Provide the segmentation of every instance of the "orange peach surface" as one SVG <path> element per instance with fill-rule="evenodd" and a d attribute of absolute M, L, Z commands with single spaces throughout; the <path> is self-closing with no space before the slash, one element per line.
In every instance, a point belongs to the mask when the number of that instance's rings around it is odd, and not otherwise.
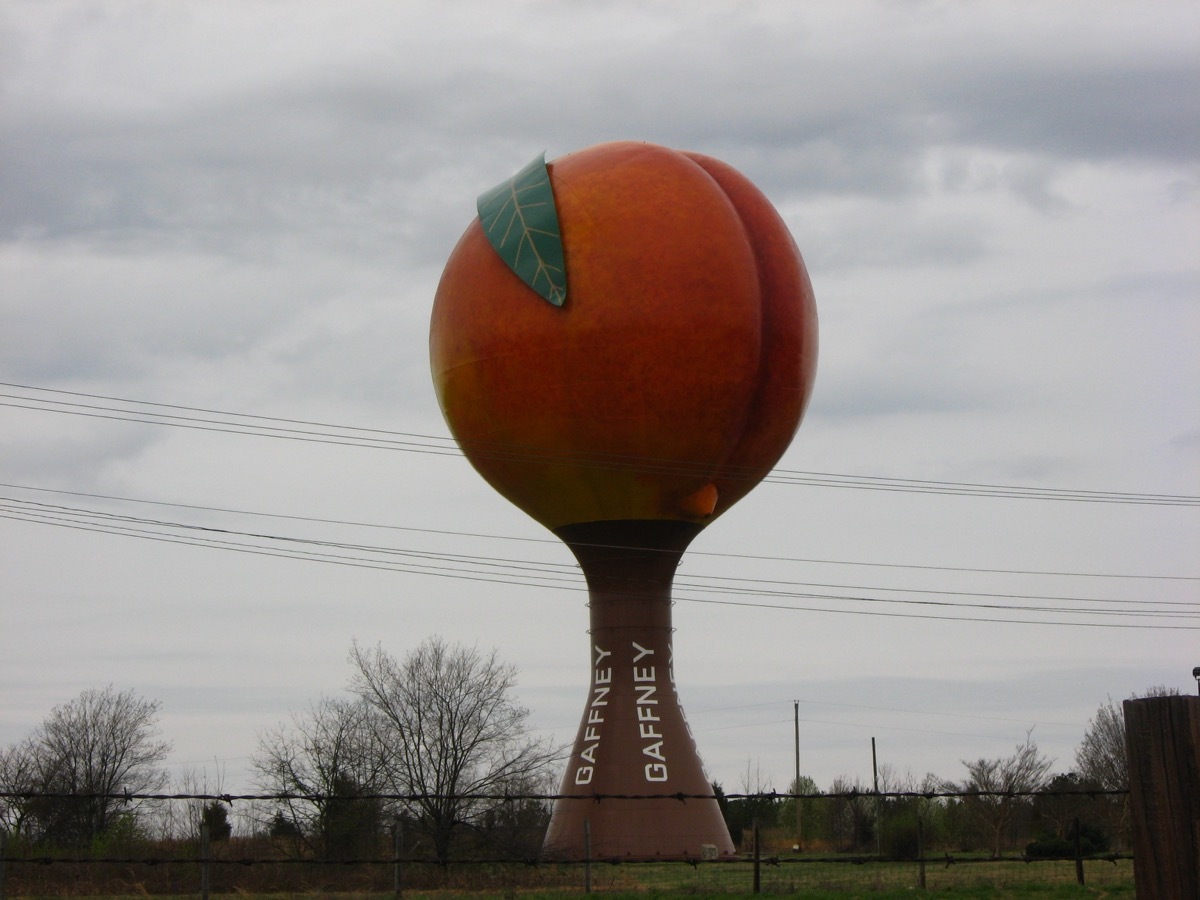
<path fill-rule="evenodd" d="M 466 456 L 493 487 L 550 529 L 583 522 L 624 519 L 669 519 L 703 524 L 722 512 L 760 481 L 789 445 L 808 401 L 816 362 L 817 328 L 812 289 L 799 253 L 778 213 L 755 187 L 735 170 L 714 159 L 641 143 L 602 144 L 561 158 L 548 165 L 564 247 L 568 295 L 562 308 L 543 301 L 510 270 L 487 241 L 478 218 L 468 227 L 449 259 L 436 294 L 430 336 L 431 368 L 442 411 Z"/>

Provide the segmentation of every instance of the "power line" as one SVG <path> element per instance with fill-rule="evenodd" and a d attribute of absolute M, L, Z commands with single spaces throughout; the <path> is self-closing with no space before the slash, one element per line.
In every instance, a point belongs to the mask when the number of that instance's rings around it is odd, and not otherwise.
<path fill-rule="evenodd" d="M 0 406 L 29 410 L 237 434 L 439 455 L 457 455 L 461 452 L 450 437 L 231 412 L 0 382 L 0 387 L 117 403 L 146 409 L 134 409 L 0 393 Z M 1200 496 L 1067 489 L 855 475 L 775 469 L 763 481 L 806 486 L 911 493 L 1167 506 L 1200 506 Z M 580 467 L 633 469 L 674 475 L 709 474 L 710 467 L 684 460 L 552 450 L 524 445 L 473 445 L 471 454 L 492 459 L 534 462 L 569 462 Z M 754 470 L 746 466 L 734 471 L 722 470 L 723 478 L 755 478 Z M 174 410 L 165 414 L 155 409 Z"/>
<path fill-rule="evenodd" d="M 451 439 L 425 435 L 412 435 L 413 440 L 396 440 L 407 436 L 402 432 L 381 432 L 394 437 L 373 437 L 369 432 L 377 430 L 335 425 L 320 426 L 324 431 L 312 428 L 270 426 L 237 422 L 235 418 L 221 419 L 208 419 L 192 416 L 181 416 L 33 398 L 16 397 L 8 394 L 0 394 L 7 401 L 0 401 L 0 406 L 34 411 L 58 413 L 85 417 L 215 432 L 349 446 L 451 455 L 458 455 L 460 451 Z M 28 403 L 77 408 L 57 408 Z M 236 417 L 243 414 L 227 413 L 222 415 Z M 15 399 L 28 402 L 24 403 L 10 402 Z M 299 426 L 309 423 L 293 422 Z M 276 419 L 282 422 L 295 421 Z"/>
<path fill-rule="evenodd" d="M 582 590 L 578 573 L 571 566 L 464 554 L 452 554 L 248 532 L 191 524 L 148 519 L 84 509 L 10 500 L 0 516 L 22 521 L 167 542 L 344 565 L 534 587 Z M 961 621 L 1147 628 L 1171 627 L 1200 630 L 1200 626 L 1144 624 L 1157 619 L 1191 620 L 1200 617 L 1200 613 L 1190 611 L 1200 604 L 1149 601 L 1143 609 L 1084 608 L 1058 605 L 1038 606 L 823 593 L 800 590 L 810 586 L 802 582 L 771 581 L 791 589 L 764 589 L 758 579 L 715 579 L 727 583 L 711 586 L 702 575 L 679 579 L 676 599 L 691 602 L 768 609 Z M 786 599 L 829 600 L 865 605 L 866 609 L 829 608 L 692 596 L 696 592 Z M 982 611 L 1133 619 L 1140 622 L 1053 621 L 987 617 L 976 614 Z M 1054 597 L 1045 599 L 1071 603 L 1111 604 L 1120 601 Z M 945 591 L 941 596 L 1003 597 L 1003 595 Z M 971 611 L 972 615 L 944 615 L 951 610 Z M 1147 608 L 1151 605 L 1180 607 L 1184 610 Z M 897 591 L 889 588 L 873 588 L 890 594 Z M 901 612 L 881 607 L 902 607 Z M 938 612 L 913 612 L 913 608 Z M 828 585 L 845 590 L 845 585 Z"/>
<path fill-rule="evenodd" d="M 784 586 L 876 591 L 942 596 L 982 597 L 1021 600 L 1055 600 L 1065 602 L 1108 604 L 1116 603 L 1179 606 L 1200 610 L 1200 602 L 1174 601 L 1114 600 L 1110 599 L 1020 594 L 997 592 L 981 592 L 958 590 L 935 590 L 923 588 L 900 588 L 775 580 L 725 576 L 703 576 L 711 580 L 743 583 L 718 586 L 714 588 L 705 588 L 688 580 L 689 576 L 678 576 L 675 583 L 685 587 L 767 596 L 790 595 L 795 592 L 774 590 L 756 587 L 760 584 L 776 584 Z M 1111 614 L 1142 614 L 1144 610 L 1111 610 Z M 938 601 L 910 601 L 933 605 L 938 605 Z M 1032 607 L 1017 607 L 1008 606 L 1004 608 L 1032 609 Z"/>
<path fill-rule="evenodd" d="M 0 488 L 143 505 L 319 524 L 405 532 L 429 535 L 528 543 L 560 547 L 563 543 L 556 538 L 552 539 L 462 531 L 287 514 L 135 498 L 89 492 L 74 491 L 0 482 Z M 1122 573 L 1106 573 L 948 566 L 797 557 L 696 550 L 688 550 L 688 558 L 704 557 L 812 565 L 824 565 L 960 573 L 1103 579 L 1124 579 L 1174 581 L 1200 581 L 1200 576 Z"/>
<path fill-rule="evenodd" d="M 457 578 L 546 587 L 578 586 L 575 567 L 475 555 L 440 553 L 200 526 L 84 509 L 15 501 L 5 517 L 22 521 L 232 551 Z M 814 582 L 684 575 L 677 582 L 682 600 L 761 608 L 982 621 L 978 615 L 964 617 L 881 611 L 879 604 L 917 606 L 936 609 L 996 610 L 1023 613 L 1142 618 L 1191 618 L 1193 603 L 1166 601 L 1126 601 L 1046 595 L 880 587 Z M 5 394 L 11 407 L 260 436 L 451 455 L 460 453 L 450 438 L 238 413 L 1 383 L 9 388 L 150 408 L 141 409 Z M 1071 491 L 779 470 L 769 478 L 786 483 L 896 491 L 1191 506 L 1200 498 L 1174 495 Z M 686 462 L 642 458 L 538 453 L 531 448 L 492 447 L 481 450 L 498 458 L 561 462 L 565 457 L 581 464 L 680 473 L 694 472 Z M 926 570 L 1097 577 L 1143 577 L 1167 580 L 1197 580 L 1187 576 L 1146 576 L 992 570 L 819 560 L 804 562 Z M 686 591 L 748 597 L 826 600 L 874 605 L 870 610 L 831 609 L 687 596 Z M 488 538 L 499 537 L 243 511 L 177 504 L 156 505 L 333 524 Z M 804 590 L 813 588 L 922 595 L 924 599 L 834 594 Z M 980 598 L 1047 602 L 1055 605 L 1023 605 L 953 601 L 929 597 Z M 704 555 L 802 563 L 789 558 L 712 553 Z M 1109 623 L 1049 623 L 1039 620 L 1028 624 L 1085 624 L 1113 626 Z M 1061 606 L 1065 603 L 1109 607 L 1100 609 Z M 104 497 L 121 502 L 149 502 L 120 498 Z M 1112 608 L 1120 603 L 1141 608 Z"/>
<path fill-rule="evenodd" d="M 967 713 L 958 711 L 952 712 L 858 704 L 841 701 L 826 701 L 797 697 L 787 702 L 833 707 L 910 715 L 943 717 L 1028 725 L 1030 720 L 1005 717 Z M 715 712 L 744 711 L 754 709 L 778 709 L 785 703 L 782 699 L 749 704 L 740 704 L 732 706 L 692 709 L 689 713 L 690 718 Z M 1039 719 L 1034 724 L 1078 728 L 1080 723 L 1076 722 L 1061 722 Z M 793 718 L 775 720 L 781 722 L 791 722 Z"/>
<path fill-rule="evenodd" d="M 1110 623 L 1015 619 L 990 617 L 938 615 L 870 610 L 852 610 L 840 608 L 814 607 L 799 607 L 780 604 L 758 603 L 724 600 L 712 600 L 680 597 L 689 602 L 800 612 L 819 612 L 845 615 L 876 616 L 944 621 L 1003 624 L 1074 626 L 1100 628 L 1128 628 L 1166 630 L 1200 630 L 1200 626 Z M 875 602 L 874 598 L 808 595 L 816 599 L 827 599 Z M 881 601 L 886 602 L 905 602 L 901 601 Z"/>

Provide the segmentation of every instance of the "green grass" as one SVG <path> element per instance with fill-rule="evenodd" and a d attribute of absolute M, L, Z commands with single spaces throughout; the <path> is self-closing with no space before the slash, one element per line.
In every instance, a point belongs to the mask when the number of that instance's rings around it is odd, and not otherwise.
<path fill-rule="evenodd" d="M 979 886 L 920 891 L 915 888 L 876 889 L 866 886 L 856 890 L 805 889 L 794 892 L 766 891 L 758 895 L 748 892 L 710 894 L 705 892 L 657 890 L 598 892 L 607 900 L 693 900 L 698 897 L 713 896 L 735 900 L 763 897 L 769 898 L 802 897 L 806 900 L 844 900 L 848 897 L 868 897 L 872 900 L 912 900 L 917 897 L 950 898 L 968 900 L 1020 900 L 1025 897 L 1040 900 L 1070 900 L 1076 898 L 1134 898 L 1133 886 L 1114 888 L 1088 887 L 1065 885 Z M 579 891 L 405 891 L 404 900 L 508 900 L 515 897 L 526 897 L 535 900 L 579 900 L 587 895 Z M 212 894 L 214 898 L 226 897 L 241 900 L 381 900 L 391 900 L 393 893 L 361 893 L 316 892 L 312 893 Z M 145 900 L 146 894 L 131 895 L 94 895 L 91 900 Z M 22 900 L 60 900 L 62 895 L 23 895 Z M 197 897 L 198 893 L 174 896 Z"/>
<path fill-rule="evenodd" d="M 926 863 L 925 894 L 990 897 L 995 896 L 1133 896 L 1132 862 L 1085 861 L 1085 889 L 1078 885 L 1073 861 L 1026 863 L 1015 861 L 996 862 L 965 858 L 953 864 Z M 784 862 L 778 865 L 761 865 L 760 885 L 763 894 L 841 897 L 867 895 L 874 897 L 911 897 L 918 892 L 919 867 L 912 863 L 855 864 L 851 862 Z M 687 865 L 592 866 L 592 890 L 613 896 L 612 892 L 639 891 L 644 896 L 752 895 L 753 869 L 750 864 Z"/>
<path fill-rule="evenodd" d="M 918 867 L 915 863 L 791 862 L 761 866 L 761 896 L 820 898 L 866 897 L 878 900 L 924 896 L 939 898 L 1134 898 L 1132 862 L 1085 861 L 1085 888 L 1077 884 L 1073 861 L 1025 863 L 1017 861 L 990 862 L 963 858 L 951 865 L 926 863 L 925 891 L 918 889 Z M 582 866 L 490 866 L 490 868 L 452 867 L 444 873 L 437 867 L 413 866 L 405 872 L 407 900 L 482 900 L 524 897 L 540 900 L 581 900 L 586 872 Z M 722 862 L 693 865 L 678 863 L 620 864 L 594 863 L 591 868 L 592 892 L 609 900 L 712 897 L 753 898 L 753 865 L 748 862 Z M 214 868 L 212 897 L 245 900 L 313 900 L 326 897 L 341 900 L 385 900 L 393 895 L 380 889 L 391 884 L 391 870 L 376 866 L 370 879 L 349 869 L 341 873 L 322 866 L 318 880 L 278 880 L 295 876 L 294 870 L 279 870 L 278 874 L 258 866 Z M 180 871 L 169 888 L 165 882 L 86 883 L 82 880 L 20 885 L 14 877 L 8 881 L 7 897 L 27 899 L 86 895 L 101 900 L 152 896 L 199 897 L 198 872 Z M 295 889 L 288 892 L 278 890 L 286 884 Z"/>

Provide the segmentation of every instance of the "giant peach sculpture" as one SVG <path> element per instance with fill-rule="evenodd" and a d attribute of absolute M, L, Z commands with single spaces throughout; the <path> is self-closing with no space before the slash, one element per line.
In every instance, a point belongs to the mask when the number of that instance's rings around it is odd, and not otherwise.
<path fill-rule="evenodd" d="M 583 570 L 589 590 L 591 683 L 580 726 L 546 838 L 546 851 L 581 855 L 587 822 L 591 853 L 597 857 L 679 858 L 734 851 L 676 695 L 672 669 L 671 584 L 676 567 L 691 539 L 765 477 L 789 445 L 809 400 L 817 357 L 817 324 L 812 289 L 801 257 L 780 215 L 746 177 L 715 159 L 643 143 L 619 142 L 594 147 L 545 163 L 540 159 L 480 199 L 480 211 L 451 254 L 436 293 L 430 335 L 431 368 L 442 412 L 467 458 L 493 487 L 568 544 Z"/>

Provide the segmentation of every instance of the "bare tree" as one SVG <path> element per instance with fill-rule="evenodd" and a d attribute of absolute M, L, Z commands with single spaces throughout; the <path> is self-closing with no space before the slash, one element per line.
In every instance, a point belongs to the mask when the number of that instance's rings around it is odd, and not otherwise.
<path fill-rule="evenodd" d="M 1095 717 L 1091 720 L 1075 755 L 1078 776 L 1084 781 L 1091 783 L 1104 790 L 1128 790 L 1128 763 L 1125 745 L 1125 729 L 1123 715 L 1110 698 L 1099 708 Z"/>
<path fill-rule="evenodd" d="M 841 775 L 834 779 L 829 791 L 830 795 L 842 795 L 831 798 L 826 804 L 829 832 L 842 850 L 861 850 L 870 847 L 875 842 L 875 800 L 871 786 L 863 785 L 857 777 L 852 782 L 849 776 Z"/>
<path fill-rule="evenodd" d="M 541 851 L 553 806 L 551 801 L 528 798 L 490 804 L 471 825 L 478 846 L 490 856 L 529 859 L 538 856 Z M 546 771 L 537 778 L 527 780 L 519 779 L 511 783 L 508 788 L 511 794 L 551 794 L 557 789 L 557 772 Z"/>
<path fill-rule="evenodd" d="M 380 831 L 383 812 L 381 802 L 367 797 L 380 792 L 385 784 L 382 767 L 386 757 L 375 744 L 378 729 L 373 723 L 374 710 L 360 699 L 322 698 L 304 714 L 293 714 L 291 726 L 281 726 L 260 736 L 258 752 L 253 761 L 260 787 L 267 793 L 293 795 L 269 807 L 275 831 L 297 835 L 311 850 L 329 858 L 351 858 L 371 851 Z"/>
<path fill-rule="evenodd" d="M 36 789 L 36 769 L 32 741 L 27 738 L 6 748 L 0 749 L 0 791 L 12 795 L 0 799 L 0 829 L 17 838 L 22 837 L 34 805 L 32 799 L 26 795 Z"/>
<path fill-rule="evenodd" d="M 876 798 L 878 816 L 875 821 L 877 846 L 883 855 L 895 857 L 915 857 L 919 849 L 923 832 L 925 842 L 933 839 L 937 820 L 942 808 L 929 797 L 913 796 Z M 900 773 L 897 768 L 887 763 L 878 765 L 878 785 L 881 794 L 934 794 L 942 788 L 942 780 L 929 772 L 919 779 L 910 769 Z"/>
<path fill-rule="evenodd" d="M 428 639 L 399 662 L 378 646 L 369 651 L 353 644 L 350 657 L 355 669 L 349 688 L 375 712 L 376 746 L 383 755 L 382 769 L 393 792 L 419 794 L 411 808 L 417 827 L 428 836 L 439 859 L 448 860 L 452 839 L 461 825 L 479 825 L 494 803 L 465 796 L 519 790 L 521 785 L 538 782 L 556 763 L 562 751 L 528 735 L 526 728 L 528 711 L 516 703 L 512 695 L 516 682 L 515 668 L 475 649 L 448 645 L 437 637 Z"/>
<path fill-rule="evenodd" d="M 761 828 L 768 828 L 776 824 L 781 802 L 776 796 L 752 796 L 774 794 L 775 790 L 770 777 L 762 772 L 760 760 L 748 760 L 740 781 L 739 790 L 744 797 L 725 800 L 724 816 L 731 838 L 735 845 L 747 851 L 753 850 L 753 828 L 756 822 Z"/>
<path fill-rule="evenodd" d="M 187 799 L 173 799 L 158 808 L 154 817 L 159 837 L 165 839 L 195 839 L 200 833 L 201 825 L 207 821 L 211 825 L 210 836 L 226 829 L 220 823 L 222 819 L 221 814 L 210 811 L 225 804 L 219 800 L 205 800 L 192 797 Z M 207 767 L 199 769 L 190 766 L 171 779 L 171 790 L 178 794 L 217 796 L 224 795 L 224 763 L 215 759 L 215 776 L 210 780 Z M 231 807 L 223 808 L 225 825 L 229 825 L 228 816 Z M 230 825 L 227 836 L 232 833 Z"/>
<path fill-rule="evenodd" d="M 1127 791 L 1129 787 L 1129 775 L 1125 725 L 1123 712 L 1109 696 L 1091 720 L 1075 753 L 1078 780 L 1081 784 L 1107 791 Z M 1129 808 L 1127 796 L 1099 801 L 1105 824 L 1121 841 L 1128 843 Z M 1132 694 L 1129 699 L 1177 695 L 1179 690 L 1161 685 L 1149 688 L 1141 694 Z"/>
<path fill-rule="evenodd" d="M 1013 755 L 1005 758 L 981 759 L 972 762 L 964 760 L 969 778 L 960 786 L 948 786 L 966 792 L 978 792 L 977 796 L 964 797 L 964 807 L 988 835 L 994 857 L 999 857 L 1005 842 L 1020 814 L 1030 809 L 1031 801 L 1027 794 L 1044 788 L 1053 760 L 1042 755 L 1033 741 L 1030 733 L 1026 734 L 1025 743 L 1017 746 Z"/>
<path fill-rule="evenodd" d="M 1103 790 L 1128 790 L 1129 782 L 1125 727 L 1123 712 L 1114 703 L 1110 696 L 1090 722 L 1075 755 L 1079 779 L 1093 784 Z M 1178 695 L 1179 690 L 1160 685 L 1151 688 L 1139 695 L 1134 693 L 1129 699 Z"/>
<path fill-rule="evenodd" d="M 111 687 L 85 690 L 73 700 L 55 707 L 28 740 L 31 787 L 42 793 L 82 795 L 70 798 L 36 798 L 26 811 L 35 838 L 65 845 L 82 845 L 106 834 L 117 821 L 136 822 L 141 806 L 114 795 L 158 792 L 168 781 L 167 772 L 160 767 L 172 745 L 158 739 L 157 718 L 161 703 L 140 698 L 131 690 L 117 692 Z"/>

